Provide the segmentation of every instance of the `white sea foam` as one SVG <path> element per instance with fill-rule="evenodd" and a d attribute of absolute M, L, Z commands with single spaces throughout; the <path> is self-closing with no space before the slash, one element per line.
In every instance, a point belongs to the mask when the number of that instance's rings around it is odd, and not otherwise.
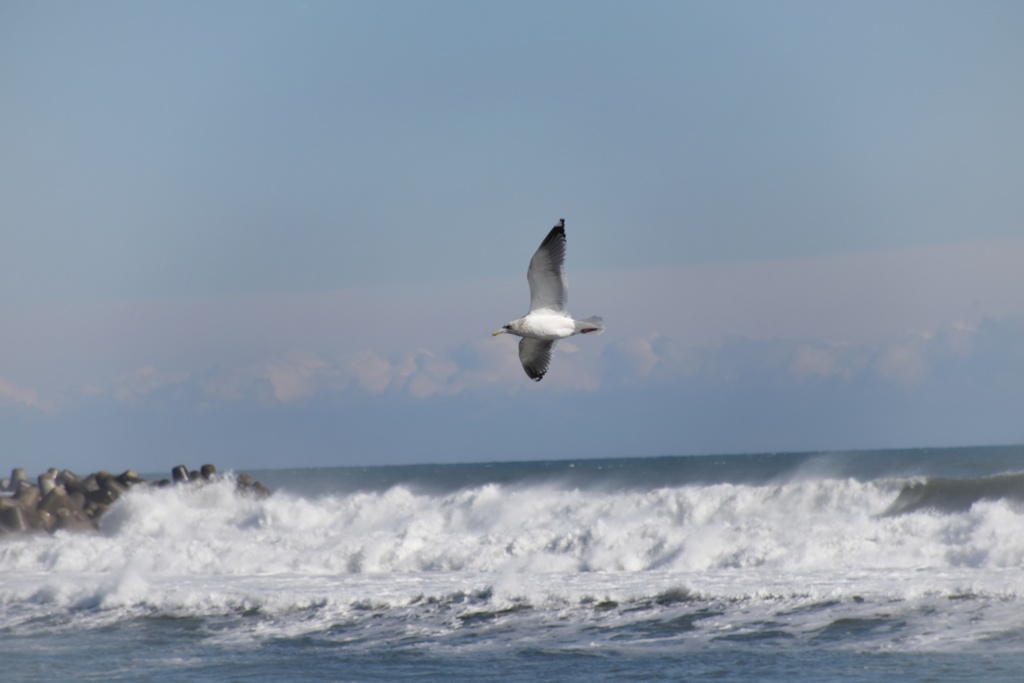
<path fill-rule="evenodd" d="M 512 488 L 490 485 L 442 496 L 415 493 L 400 485 L 385 491 L 308 499 L 283 493 L 262 500 L 236 495 L 229 483 L 133 492 L 107 514 L 98 535 L 67 534 L 6 539 L 0 546 L 0 572 L 116 572 L 133 567 L 157 575 L 207 576 L 288 573 L 319 575 L 392 572 L 499 571 L 507 570 L 566 573 L 605 571 L 717 571 L 761 567 L 784 572 L 827 570 L 1020 567 L 1024 558 L 1024 515 L 1012 502 L 983 500 L 962 513 L 942 514 L 927 510 L 896 516 L 880 516 L 899 489 L 895 483 L 848 480 L 798 482 L 769 486 L 717 485 L 620 492 L 567 491 L 544 487 Z"/>
<path fill-rule="evenodd" d="M 981 501 L 960 512 L 917 511 L 895 516 L 882 515 L 906 482 L 841 479 L 800 480 L 769 485 L 722 484 L 622 491 L 581 491 L 542 486 L 485 485 L 441 495 L 419 493 L 400 485 L 381 491 L 307 498 L 282 492 L 265 499 L 239 496 L 227 480 L 205 486 L 132 491 L 106 515 L 99 533 L 6 537 L 0 545 L 0 628 L 39 623 L 40 615 L 73 614 L 72 622 L 115 620 L 144 614 L 201 615 L 259 614 L 274 618 L 258 622 L 261 633 L 295 633 L 360 619 L 373 610 L 390 610 L 406 628 L 447 629 L 477 613 L 512 614 L 524 604 L 534 611 L 527 619 L 555 618 L 614 625 L 651 610 L 684 609 L 690 601 L 721 605 L 721 615 L 703 618 L 709 633 L 737 633 L 767 619 L 799 633 L 814 633 L 841 615 L 873 614 L 880 604 L 909 616 L 941 602 L 945 628 L 920 618 L 920 627 L 901 641 L 925 648 L 967 636 L 980 595 L 993 628 L 1024 600 L 1024 512 L 1007 500 Z M 842 606 L 822 613 L 813 606 L 832 601 Z M 422 614 L 416 620 L 400 617 L 409 611 Z"/>

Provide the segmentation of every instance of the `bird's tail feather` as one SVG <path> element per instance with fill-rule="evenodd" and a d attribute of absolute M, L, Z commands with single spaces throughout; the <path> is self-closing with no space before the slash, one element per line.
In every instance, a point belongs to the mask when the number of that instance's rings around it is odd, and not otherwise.
<path fill-rule="evenodd" d="M 575 320 L 575 332 L 578 333 L 585 334 L 590 333 L 599 334 L 605 330 L 603 319 L 599 316 L 593 316 L 580 320 Z"/>

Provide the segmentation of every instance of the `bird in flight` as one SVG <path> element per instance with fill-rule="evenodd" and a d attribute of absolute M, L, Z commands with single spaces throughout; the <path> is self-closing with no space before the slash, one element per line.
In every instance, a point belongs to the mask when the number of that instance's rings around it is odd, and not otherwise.
<path fill-rule="evenodd" d="M 492 333 L 492 337 L 506 332 L 521 337 L 519 344 L 519 357 L 526 373 L 533 381 L 540 381 L 547 372 L 556 341 L 577 334 L 601 333 L 605 329 L 601 317 L 595 316 L 576 321 L 567 312 L 567 278 L 563 267 L 565 256 L 566 241 L 564 219 L 560 220 L 547 235 L 531 259 L 527 273 L 531 299 L 529 314 L 512 321 Z"/>

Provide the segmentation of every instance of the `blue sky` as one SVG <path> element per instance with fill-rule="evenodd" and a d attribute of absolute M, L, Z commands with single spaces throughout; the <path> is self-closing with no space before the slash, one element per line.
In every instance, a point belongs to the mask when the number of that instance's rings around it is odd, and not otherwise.
<path fill-rule="evenodd" d="M 1024 442 L 1024 163 L 1024 7 L 1015 2 L 605 2 L 507 3 L 443 2 L 7 2 L 0 7 L 0 466 L 165 470 L 180 462 L 235 468 L 953 445 Z M 551 224 L 566 218 L 571 312 L 605 316 L 606 334 L 562 344 L 543 383 L 530 382 L 517 363 L 514 340 L 489 333 L 527 309 L 526 263 Z"/>

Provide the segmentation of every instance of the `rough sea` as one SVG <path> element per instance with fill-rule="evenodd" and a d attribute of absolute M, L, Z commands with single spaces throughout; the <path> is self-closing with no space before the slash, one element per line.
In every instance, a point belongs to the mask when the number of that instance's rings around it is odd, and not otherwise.
<path fill-rule="evenodd" d="M 65 533 L 0 537 L 0 681 L 246 681 L 535 680 L 822 681 L 1024 681 L 1024 446 L 808 454 L 774 454 L 422 466 L 250 471 L 275 492 L 265 500 L 238 495 L 230 479 L 206 485 L 132 491 L 103 517 L 99 534 Z"/>

